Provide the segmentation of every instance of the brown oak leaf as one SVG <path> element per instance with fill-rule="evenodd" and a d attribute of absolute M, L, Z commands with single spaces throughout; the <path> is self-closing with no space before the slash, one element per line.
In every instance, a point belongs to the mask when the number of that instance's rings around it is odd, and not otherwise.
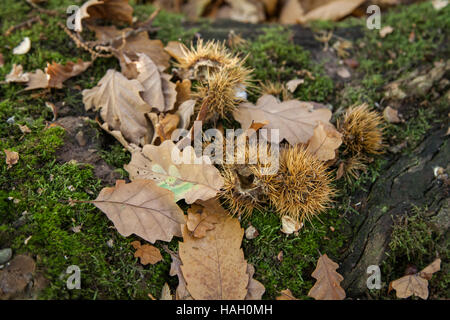
<path fill-rule="evenodd" d="M 317 280 L 313 287 L 309 290 L 308 296 L 312 297 L 317 300 L 343 300 L 346 296 L 344 289 L 340 286 L 340 282 L 344 279 L 340 274 L 336 272 L 336 269 L 339 268 L 339 265 L 333 261 L 325 254 L 320 256 L 316 268 L 311 276 Z"/>
<path fill-rule="evenodd" d="M 425 300 L 428 299 L 429 292 L 428 289 L 428 282 L 431 278 L 434 273 L 440 270 L 441 259 L 438 258 L 425 268 L 418 273 L 413 274 L 404 276 L 390 283 L 390 288 L 396 289 L 396 294 L 398 298 L 407 298 L 413 295 L 417 296 Z"/>
<path fill-rule="evenodd" d="M 8 170 L 10 168 L 18 162 L 19 158 L 19 153 L 14 151 L 10 151 L 10 150 L 5 149 L 3 150 L 6 156 L 6 162 Z"/>
<path fill-rule="evenodd" d="M 31 73 L 27 73 L 29 78 L 29 81 L 27 82 L 27 86 L 24 90 L 32 90 L 37 89 L 48 88 L 49 84 L 49 80 L 50 76 L 40 69 L 37 69 L 35 72 Z"/>
<path fill-rule="evenodd" d="M 265 286 L 255 279 L 253 277 L 255 270 L 254 266 L 250 264 L 247 264 L 247 272 L 249 279 L 249 281 L 247 289 L 247 294 L 245 298 L 245 300 L 261 300 L 263 295 L 265 291 Z"/>
<path fill-rule="evenodd" d="M 134 257 L 139 258 L 140 258 L 141 264 L 144 265 L 151 264 L 155 264 L 163 259 L 159 249 L 153 246 L 154 245 L 147 244 L 141 245 L 140 241 L 135 241 L 131 242 L 131 244 L 136 250 Z"/>
<path fill-rule="evenodd" d="M 173 297 L 171 293 L 169 285 L 166 283 L 164 283 L 161 293 L 160 301 L 161 300 L 173 300 Z"/>
<path fill-rule="evenodd" d="M 29 74 L 23 72 L 23 66 L 21 65 L 13 64 L 12 68 L 9 74 L 6 75 L 5 80 L 7 82 L 28 82 L 29 80 Z"/>
<path fill-rule="evenodd" d="M 298 299 L 294 297 L 290 289 L 286 289 L 281 291 L 279 296 L 275 298 L 277 299 L 275 300 L 298 300 Z"/>
<path fill-rule="evenodd" d="M 154 181 L 148 180 L 136 180 L 127 184 L 122 180 L 116 180 L 116 187 L 108 187 L 103 189 L 95 200 L 91 201 L 94 205 L 104 212 L 113 223 L 120 234 L 126 237 L 132 234 L 136 234 L 145 240 L 154 243 L 156 240 L 169 241 L 175 236 L 181 236 L 181 224 L 185 224 L 185 218 L 182 211 L 175 203 L 173 193 L 163 188 L 158 187 Z"/>
<path fill-rule="evenodd" d="M 172 110 L 175 104 L 177 93 L 175 89 L 176 85 L 170 81 L 171 76 L 168 74 L 160 72 L 154 62 L 146 54 L 138 53 L 138 61 L 134 62 L 138 75 L 136 79 L 141 83 L 144 89 L 141 94 L 144 101 L 152 108 L 154 108 L 161 112 L 166 112 Z"/>
<path fill-rule="evenodd" d="M 170 57 L 168 53 L 164 51 L 164 46 L 161 40 L 157 39 L 150 39 L 147 32 L 145 31 L 125 37 L 126 34 L 134 30 L 130 28 L 127 28 L 119 30 L 114 26 L 89 26 L 90 30 L 94 30 L 99 43 L 109 43 L 114 50 L 112 52 L 119 60 L 122 72 L 127 78 L 132 79 L 136 78 L 137 74 L 136 67 L 133 62 L 138 60 L 138 54 L 141 53 L 146 55 L 157 65 L 159 70 L 162 71 L 168 68 Z"/>
<path fill-rule="evenodd" d="M 111 131 L 116 130 L 120 131 L 127 141 L 131 142 L 137 145 L 143 145 L 149 142 L 151 138 L 147 119 L 145 113 L 149 112 L 151 108 L 139 95 L 144 89 L 139 80 L 129 80 L 120 73 L 111 68 L 94 88 L 82 90 L 83 100 L 86 110 L 94 109 L 100 111 L 101 118 L 107 123 Z"/>
<path fill-rule="evenodd" d="M 85 20 L 87 21 L 95 19 L 102 19 L 114 22 L 125 22 L 131 24 L 132 20 L 133 8 L 129 5 L 128 0 L 90 0 L 85 2 L 77 12 L 75 18 L 75 31 L 80 32 L 83 30 L 82 25 L 82 21 Z"/>
<path fill-rule="evenodd" d="M 165 188 L 171 191 L 175 194 L 175 202 L 184 199 L 189 204 L 193 203 L 197 200 L 207 200 L 214 197 L 220 190 L 224 183 L 224 181 L 218 169 L 211 164 L 208 156 L 196 157 L 193 147 L 188 146 L 182 153 L 170 139 L 162 142 L 160 146 L 149 145 L 145 145 L 141 151 L 133 152 L 130 164 L 124 166 L 125 170 L 129 173 L 131 180 L 140 179 L 156 180 L 158 186 Z"/>
<path fill-rule="evenodd" d="M 180 116 L 177 114 L 173 114 L 168 113 L 164 114 L 160 114 L 158 123 L 155 124 L 155 129 L 161 141 L 170 140 L 172 136 L 173 131 L 176 129 L 180 121 Z"/>
<path fill-rule="evenodd" d="M 88 61 L 86 62 L 80 59 L 75 63 L 71 61 L 68 62 L 64 65 L 54 62 L 52 64 L 48 64 L 45 70 L 46 74 L 49 76 L 48 83 L 48 87 L 53 88 L 63 88 L 63 82 L 72 77 L 79 75 L 92 65 L 92 62 Z"/>
<path fill-rule="evenodd" d="M 214 229 L 207 232 L 205 237 L 199 239 L 192 236 L 190 232 L 185 225 L 182 230 L 183 236 L 183 242 L 179 242 L 179 253 L 182 263 L 181 268 L 186 284 L 187 289 L 194 299 L 199 300 L 241 300 L 245 298 L 248 290 L 249 276 L 247 272 L 247 264 L 241 246 L 244 231 L 241 227 L 239 221 L 225 213 L 210 212 L 212 215 L 216 215 L 219 222 L 216 224 Z"/>
<path fill-rule="evenodd" d="M 172 261 L 171 266 L 169 274 L 173 276 L 177 275 L 179 283 L 177 288 L 175 292 L 175 300 L 192 300 L 192 298 L 186 287 L 186 282 L 182 273 L 181 268 L 181 262 L 180 258 L 178 254 L 166 248 L 165 247 L 166 252 L 167 252 L 171 255 Z"/>
<path fill-rule="evenodd" d="M 322 161 L 326 161 L 334 159 L 336 155 L 336 151 L 342 143 L 342 134 L 335 129 L 333 125 L 329 124 L 323 124 L 320 120 L 318 124 L 314 129 L 314 133 L 308 143 L 307 151 L 315 155 L 318 159 Z"/>
<path fill-rule="evenodd" d="M 188 209 L 187 224 L 187 228 L 192 234 L 196 238 L 203 238 L 208 230 L 214 230 L 215 224 L 219 222 L 216 215 L 211 215 L 208 209 L 202 206 L 194 204 Z"/>
<path fill-rule="evenodd" d="M 331 117 L 331 111 L 325 108 L 315 109 L 313 103 L 292 100 L 280 102 L 272 95 L 264 95 L 257 100 L 256 105 L 249 103 L 242 103 L 233 114 L 235 119 L 240 122 L 243 129 L 246 130 L 251 126 L 253 122 L 259 122 L 270 121 L 264 128 L 279 130 L 279 134 L 278 139 L 271 135 L 270 142 L 278 143 L 285 138 L 291 145 L 295 145 L 299 143 L 305 143 L 313 136 L 313 132 L 318 122 L 328 123 Z"/>
<path fill-rule="evenodd" d="M 180 80 L 176 82 L 176 88 L 177 93 L 175 106 L 177 107 L 179 106 L 186 101 L 191 99 L 191 81 L 188 79 L 183 79 L 185 80 L 181 81 Z"/>

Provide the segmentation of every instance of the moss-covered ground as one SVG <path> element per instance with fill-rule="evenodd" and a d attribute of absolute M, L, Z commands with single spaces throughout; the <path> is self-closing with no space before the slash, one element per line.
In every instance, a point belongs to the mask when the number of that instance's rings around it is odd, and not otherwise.
<path fill-rule="evenodd" d="M 54 114 L 45 105 L 46 101 L 62 101 L 73 107 L 75 114 L 84 115 L 80 89 L 93 87 L 109 68 L 120 69 L 115 59 L 99 59 L 83 74 L 65 82 L 64 89 L 54 90 L 46 95 L 24 92 L 21 84 L 3 84 L 0 88 L 0 150 L 7 149 L 19 152 L 20 158 L 17 164 L 8 169 L 4 160 L 0 161 L 0 248 L 11 247 L 15 253 L 30 253 L 37 261 L 38 270 L 48 279 L 48 285 L 38 296 L 42 299 L 118 299 L 147 299 L 149 293 L 158 298 L 165 281 L 174 289 L 177 283 L 176 277 L 169 277 L 170 256 L 163 252 L 164 260 L 156 265 L 142 267 L 133 255 L 134 251 L 130 244 L 136 237 L 125 238 L 119 235 L 105 215 L 90 204 L 69 204 L 68 199 L 93 200 L 104 185 L 93 173 L 92 167 L 74 162 L 60 163 L 56 160 L 57 149 L 64 143 L 65 130 L 61 128 L 48 126 Z M 360 62 L 360 85 L 350 84 L 338 91 L 321 64 L 314 63 L 308 51 L 293 43 L 289 29 L 284 27 L 269 27 L 258 37 L 240 48 L 243 54 L 250 54 L 247 63 L 254 70 L 254 79 L 283 83 L 294 78 L 292 74 L 302 69 L 311 71 L 315 80 L 309 79 L 295 93 L 296 98 L 334 104 L 344 107 L 357 102 L 368 102 L 372 105 L 382 99 L 382 86 L 412 69 L 448 56 L 447 33 L 450 28 L 450 6 L 440 11 L 434 10 L 429 2 L 404 7 L 383 15 L 383 23 L 395 28 L 394 34 L 381 41 L 377 31 L 365 30 L 365 20 L 350 19 L 340 23 L 314 23 L 313 29 L 333 30 L 346 27 L 363 29 L 362 45 L 353 49 Z M 264 298 L 273 300 L 281 290 L 289 288 L 296 297 L 305 298 L 314 281 L 311 275 L 320 252 L 338 262 L 351 236 L 347 215 L 359 213 L 349 204 L 354 192 L 364 192 L 380 173 L 388 160 L 385 156 L 379 156 L 359 179 L 351 183 L 339 180 L 337 187 L 339 192 L 331 209 L 301 229 L 298 235 L 286 235 L 280 232 L 280 218 L 269 209 L 263 212 L 255 212 L 241 222 L 244 228 L 251 223 L 261 234 L 255 239 L 243 241 L 245 256 L 256 268 L 255 278 L 264 284 L 266 291 Z M 6 62 L 0 70 L 0 80 L 10 71 L 13 63 L 22 64 L 25 70 L 43 69 L 48 61 L 64 62 L 81 58 L 88 61 L 90 55 L 75 45 L 57 24 L 63 18 L 40 14 L 42 22 L 16 31 L 6 37 L 0 35 L 0 50 Z M 435 240 L 420 219 L 412 218 L 395 231 L 391 245 L 391 254 L 383 270 L 400 277 L 406 264 L 413 261 L 422 269 L 433 257 L 436 250 L 444 257 L 449 248 L 436 247 Z M 387 128 L 387 135 L 400 141 L 407 138 L 418 143 L 433 124 L 433 109 L 422 111 L 405 123 Z M 188 44 L 197 30 L 185 30 L 182 16 L 161 12 L 153 24 L 160 29 L 151 35 L 166 43 L 170 40 L 181 40 Z M 0 3 L 0 33 L 36 14 L 24 1 L 4 0 Z M 108 164 L 119 170 L 129 161 L 129 154 L 116 142 L 99 151 Z M 81 267 L 82 285 L 80 290 L 68 290 L 65 285 L 67 268 L 70 264 Z M 31 37 L 32 49 L 28 54 L 21 56 L 12 55 L 11 50 L 26 36 Z M 73 1 L 49 0 L 45 7 L 63 12 Z M 144 19 L 155 9 L 148 5 L 134 5 L 139 19 Z M 440 290 L 445 290 L 449 280 L 441 277 L 430 284 Z M 31 133 L 23 134 L 17 124 L 29 126 Z M 415 42 L 407 41 L 412 29 L 417 37 Z M 174 240 L 169 247 L 176 250 L 178 240 Z M 79 226 L 81 230 L 75 233 L 73 228 Z M 380 296 L 388 297 L 385 289 Z M 277 259 L 281 251 L 283 258 Z M 99 129 L 99 135 L 106 135 Z"/>

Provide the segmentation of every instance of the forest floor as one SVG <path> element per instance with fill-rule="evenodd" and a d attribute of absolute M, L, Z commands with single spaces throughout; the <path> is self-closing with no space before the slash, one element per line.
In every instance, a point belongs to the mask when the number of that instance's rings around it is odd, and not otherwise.
<path fill-rule="evenodd" d="M 255 278 L 266 287 L 263 299 L 273 299 L 288 287 L 297 298 L 305 299 L 315 280 L 311 276 L 320 253 L 324 253 L 343 267 L 344 282 L 349 298 L 380 299 L 395 299 L 395 292 L 388 292 L 389 282 L 404 275 L 405 268 L 412 265 L 420 270 L 440 256 L 443 268 L 429 281 L 430 299 L 449 299 L 449 220 L 448 181 L 443 183 L 434 178 L 432 165 L 428 163 L 423 169 L 423 181 L 403 179 L 398 192 L 426 182 L 436 200 L 427 192 L 393 209 L 387 199 L 377 199 L 382 207 L 371 206 L 376 190 L 395 183 L 398 175 L 387 174 L 403 161 L 417 162 L 423 150 L 425 158 L 428 147 L 437 149 L 429 161 L 449 172 L 448 131 L 450 112 L 450 65 L 449 54 L 450 6 L 438 11 L 427 2 L 396 8 L 382 14 L 382 26 L 391 26 L 395 31 L 382 39 L 378 30 L 367 30 L 364 19 L 348 18 L 339 23 L 319 22 L 307 26 L 250 25 L 229 21 L 188 23 L 180 16 L 165 12 L 158 14 L 153 25 L 159 29 L 149 35 L 163 41 L 179 40 L 189 46 L 196 34 L 206 39 L 227 40 L 230 28 L 248 41 L 237 49 L 248 57 L 246 64 L 253 69 L 254 79 L 284 83 L 297 77 L 301 70 L 308 70 L 311 74 L 294 94 L 295 99 L 325 103 L 338 115 L 353 104 L 365 102 L 381 113 L 387 105 L 395 108 L 401 116 L 401 123 L 385 123 L 386 153 L 373 157 L 366 171 L 354 180 L 340 179 L 336 181 L 337 194 L 332 207 L 294 234 L 288 235 L 280 232 L 281 218 L 270 210 L 257 210 L 241 220 L 242 228 L 252 225 L 260 232 L 255 239 L 242 241 L 245 256 L 256 268 Z M 99 58 L 84 73 L 67 81 L 62 89 L 26 91 L 20 83 L 3 83 L 0 87 L 0 150 L 8 149 L 19 153 L 19 162 L 11 167 L 0 160 L 0 249 L 12 248 L 13 256 L 24 254 L 33 258 L 37 267 L 31 283 L 11 297 L 47 299 L 148 299 L 148 293 L 158 298 L 165 281 L 174 290 L 179 280 L 169 275 L 171 257 L 162 250 L 163 262 L 143 267 L 135 256 L 131 241 L 139 240 L 138 236 L 121 237 L 104 214 L 89 203 L 69 203 L 68 199 L 93 200 L 103 187 L 113 185 L 116 179 L 128 179 L 123 165 L 130 161 L 130 153 L 97 125 L 94 112 L 85 112 L 81 91 L 95 86 L 109 68 L 121 70 L 115 58 Z M 4 66 L 0 68 L 0 80 L 4 79 L 14 64 L 21 64 L 25 70 L 43 69 L 49 61 L 63 62 L 90 59 L 90 54 L 75 44 L 58 24 L 63 18 L 36 11 L 24 1 L 4 0 L 0 3 L 0 50 L 4 58 Z M 364 256 L 368 239 L 359 241 L 358 235 L 372 236 L 374 228 L 364 234 L 367 221 L 363 216 L 376 211 L 387 220 L 382 254 L 379 258 L 383 287 L 379 290 L 360 289 L 355 283 L 367 277 L 364 269 L 357 269 L 351 252 Z M 68 290 L 66 269 L 72 265 L 80 266 L 82 279 L 81 290 Z M 25 36 L 31 38 L 32 48 L 27 55 L 13 55 L 12 50 Z M 49 0 L 45 8 L 63 12 L 73 1 Z M 145 20 L 154 9 L 151 5 L 133 5 L 138 19 Z M 35 16 L 39 21 L 4 35 L 9 28 Z M 26 125 L 32 132 L 23 133 L 18 125 Z M 178 251 L 176 240 L 169 243 L 169 248 Z M 353 45 L 349 48 L 340 47 L 345 39 Z M 56 106 L 57 115 L 45 103 L 50 102 Z M 250 94 L 249 99 L 254 102 L 257 96 Z"/>

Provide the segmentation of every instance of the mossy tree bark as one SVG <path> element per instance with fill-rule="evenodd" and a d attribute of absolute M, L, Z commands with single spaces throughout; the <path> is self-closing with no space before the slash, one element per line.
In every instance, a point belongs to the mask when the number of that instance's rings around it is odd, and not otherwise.
<path fill-rule="evenodd" d="M 449 210 L 448 187 L 435 177 L 433 168 L 444 165 L 449 169 L 450 151 L 450 146 L 447 142 L 445 129 L 433 131 L 411 154 L 402 156 L 388 167 L 371 187 L 367 196 L 367 202 L 362 204 L 361 214 L 354 219 L 354 237 L 341 264 L 341 269 L 345 280 L 343 284 L 350 296 L 357 296 L 367 291 L 366 280 L 366 271 L 368 266 L 373 265 L 381 266 L 387 252 L 393 225 L 395 219 L 402 215 L 408 215 L 413 207 L 428 208 L 427 212 L 421 214 L 428 215 L 437 231 L 443 233 L 448 232 L 449 224 Z"/>

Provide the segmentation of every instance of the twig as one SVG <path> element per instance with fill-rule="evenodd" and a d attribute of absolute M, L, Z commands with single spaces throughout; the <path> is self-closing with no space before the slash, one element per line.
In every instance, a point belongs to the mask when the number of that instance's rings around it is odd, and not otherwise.
<path fill-rule="evenodd" d="M 153 21 L 157 16 L 161 10 L 162 9 L 158 7 L 149 17 L 147 20 L 141 23 L 137 23 L 136 26 L 139 27 L 145 27 L 149 28 L 153 22 Z"/>
<path fill-rule="evenodd" d="M 30 0 L 25 0 L 27 4 L 28 4 L 39 12 L 45 14 L 53 16 L 57 16 L 61 15 L 61 13 L 57 11 L 49 10 L 43 8 L 38 5 Z"/>
<path fill-rule="evenodd" d="M 16 25 L 10 27 L 4 34 L 4 36 L 8 36 L 13 32 L 24 27 L 30 27 L 33 23 L 38 22 L 42 22 L 41 18 L 38 16 L 36 16 Z"/>
<path fill-rule="evenodd" d="M 94 50 L 87 45 L 80 39 L 78 35 L 71 32 L 65 25 L 60 22 L 58 22 L 58 26 L 60 26 L 65 32 L 75 43 L 78 48 L 82 47 L 81 48 L 87 51 L 91 54 L 93 62 L 97 57 L 107 58 L 111 57 L 114 55 L 111 53 L 105 54 Z M 102 47 L 103 51 L 105 49 L 108 47 Z"/>
<path fill-rule="evenodd" d="M 117 41 L 122 41 L 122 43 L 124 43 L 126 39 L 130 37 L 138 34 L 144 31 L 157 30 L 159 29 L 157 28 L 152 28 L 151 25 L 156 17 L 159 13 L 161 8 L 157 8 L 150 16 L 147 20 L 143 22 L 136 25 L 138 28 L 130 30 L 121 34 L 118 36 L 101 43 L 101 45 L 111 46 L 111 45 Z"/>

